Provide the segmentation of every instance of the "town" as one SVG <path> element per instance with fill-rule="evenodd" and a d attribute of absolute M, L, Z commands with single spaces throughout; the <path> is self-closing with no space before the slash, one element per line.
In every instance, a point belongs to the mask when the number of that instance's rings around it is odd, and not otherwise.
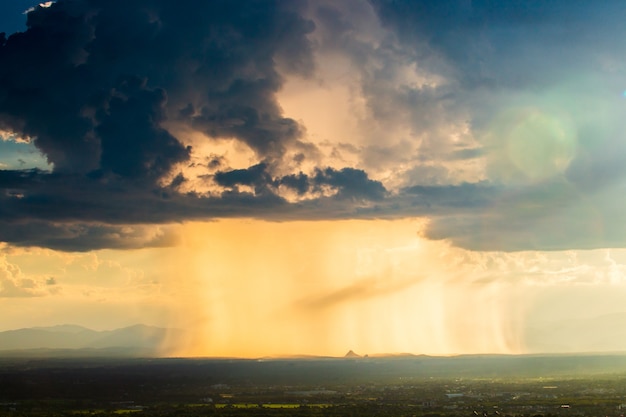
<path fill-rule="evenodd" d="M 138 416 L 261 416 L 314 415 L 335 416 L 420 416 L 429 417 L 462 416 L 496 417 L 517 416 L 622 416 L 626 407 L 626 373 L 623 368 L 621 356 L 521 356 L 471 356 L 451 358 L 424 357 L 260 359 L 253 360 L 231 359 L 4 359 L 0 365 L 0 416 L 86 415 L 105 416 L 132 413 Z"/>

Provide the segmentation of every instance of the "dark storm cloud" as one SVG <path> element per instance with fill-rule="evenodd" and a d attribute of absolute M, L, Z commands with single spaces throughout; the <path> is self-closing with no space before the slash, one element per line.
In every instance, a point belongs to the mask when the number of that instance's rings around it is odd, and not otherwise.
<path fill-rule="evenodd" d="M 218 196 L 210 197 L 178 193 L 167 188 L 151 189 L 133 184 L 123 184 L 103 178 L 86 180 L 81 175 L 53 174 L 37 171 L 13 172 L 0 170 L 0 180 L 7 185 L 0 199 L 0 240 L 23 246 L 40 246 L 69 251 L 82 251 L 106 247 L 115 248 L 155 247 L 174 244 L 177 238 L 166 225 L 156 229 L 142 225 L 168 223 L 196 219 L 240 217 L 254 217 L 276 221 L 309 219 L 388 218 L 411 216 L 427 216 L 432 219 L 424 233 L 427 238 L 450 240 L 453 244 L 475 250 L 506 250 L 589 248 L 624 245 L 625 222 L 611 223 L 610 219 L 621 218 L 623 211 L 613 194 L 614 189 L 598 190 L 593 199 L 589 199 L 572 184 L 565 181 L 546 182 L 533 186 L 507 187 L 483 183 L 448 186 L 416 186 L 403 189 L 396 195 L 389 195 L 380 182 L 369 180 L 363 171 L 325 169 L 310 177 L 303 174 L 272 178 L 262 164 L 247 170 L 232 170 L 219 174 L 220 181 L 230 188 Z M 303 193 L 325 185 L 335 190 L 335 195 L 292 203 L 276 195 L 276 188 L 286 186 Z M 255 194 L 238 190 L 238 185 L 251 185 L 255 190 Z"/>
<path fill-rule="evenodd" d="M 592 192 L 584 190 L 562 178 L 527 186 L 489 187 L 478 191 L 472 186 L 467 186 L 465 192 L 460 190 L 430 199 L 442 203 L 436 210 L 424 234 L 431 239 L 445 239 L 460 247 L 482 251 L 565 250 L 572 249 L 590 249 L 626 246 L 626 224 L 621 195 L 626 194 L 626 187 L 623 182 L 611 187 L 597 189 Z M 443 189 L 437 188 L 435 192 L 440 193 Z"/>
<path fill-rule="evenodd" d="M 438 158 L 449 161 L 484 158 L 487 165 L 487 176 L 496 186 L 472 185 L 406 188 L 397 198 L 400 213 L 428 210 L 431 220 L 425 234 L 427 238 L 447 239 L 456 245 L 475 250 L 562 250 L 574 248 L 624 247 L 626 243 L 622 205 L 626 172 L 624 161 L 624 121 L 619 109 L 623 109 L 625 43 L 617 41 L 626 35 L 626 10 L 620 1 L 592 2 L 581 0 L 532 1 L 458 0 L 444 2 L 389 0 L 371 0 L 382 24 L 397 37 L 400 51 L 415 57 L 417 65 L 446 77 L 449 83 L 433 91 L 452 104 L 437 107 L 437 94 L 427 98 L 422 91 L 411 92 L 419 106 L 407 106 L 409 95 L 387 95 L 387 100 L 378 100 L 383 110 L 376 113 L 390 120 L 397 114 L 388 109 L 420 108 L 414 128 L 428 130 L 447 114 L 454 121 L 456 115 L 468 121 L 472 134 L 480 143 Z M 524 150 L 535 156 L 520 176 L 515 165 L 516 157 L 506 135 L 511 126 L 499 131 L 498 116 L 519 108 L 536 110 L 561 129 L 572 148 L 572 159 L 564 170 L 541 177 L 531 170 L 539 158 L 551 161 L 549 138 L 540 131 L 533 132 L 540 140 L 527 135 L 525 143 L 537 142 Z M 376 90 L 382 83 L 375 79 L 367 87 L 378 99 L 384 95 Z"/>
<path fill-rule="evenodd" d="M 234 137 L 244 142 L 264 157 L 280 157 L 287 144 L 298 140 L 300 129 L 295 121 L 283 117 L 274 95 L 283 83 L 275 64 L 283 61 L 286 70 L 307 74 L 313 69 L 306 34 L 313 29 L 313 24 L 303 19 L 291 9 L 297 2 L 246 2 L 245 7 L 234 1 L 189 1 L 181 3 L 155 0 L 126 2 L 97 0 L 67 1 L 60 0 L 48 8 L 38 8 L 28 14 L 28 31 L 12 35 L 1 43 L 0 56 L 0 128 L 35 138 L 35 143 L 59 172 L 85 173 L 99 170 L 124 177 L 154 179 L 176 163 L 187 159 L 189 150 L 161 126 L 165 120 L 184 122 L 215 137 Z"/>
<path fill-rule="evenodd" d="M 313 62 L 307 35 L 315 26 L 297 13 L 300 2 L 248 1 L 244 4 L 230 1 L 196 1 L 142 0 L 130 2 L 102 0 L 60 0 L 48 7 L 37 7 L 27 15 L 27 30 L 0 37 L 0 129 L 30 138 L 55 169 L 50 174 L 39 171 L 0 171 L 2 197 L 0 239 L 18 244 L 47 246 L 69 250 L 125 245 L 111 227 L 98 222 L 121 224 L 163 222 L 223 214 L 252 213 L 256 207 L 283 202 L 272 195 L 255 199 L 235 191 L 226 192 L 222 199 L 194 199 L 194 195 L 178 195 L 175 191 L 186 179 L 179 174 L 165 189 L 157 181 L 177 163 L 188 161 L 191 150 L 163 125 L 167 123 L 188 125 L 215 138 L 234 138 L 246 144 L 265 160 L 280 159 L 286 148 L 299 142 L 301 129 L 295 121 L 283 117 L 275 96 L 283 82 L 276 65 L 285 73 L 312 74 Z M 235 171 L 216 177 L 225 183 L 241 182 Z M 142 244 L 131 235 L 126 237 L 130 246 Z"/>
<path fill-rule="evenodd" d="M 361 170 L 350 168 L 344 168 L 340 170 L 336 170 L 331 168 L 327 168 L 323 170 L 318 170 L 314 178 L 315 187 L 326 185 L 339 189 L 338 198 L 351 198 L 371 200 L 374 201 L 383 199 L 385 195 L 386 191 L 383 185 L 377 181 L 370 180 L 365 172 Z"/>
<path fill-rule="evenodd" d="M 245 169 L 240 169 L 223 172 L 217 172 L 215 175 L 216 182 L 221 185 L 227 187 L 233 187 L 237 185 L 262 186 L 271 185 L 272 179 L 266 170 L 268 165 L 261 163 Z"/>
<path fill-rule="evenodd" d="M 592 67 L 596 64 L 593 60 L 581 61 L 581 54 L 605 51 L 615 52 L 615 47 L 624 52 L 624 46 L 614 44 L 610 39 L 626 32 L 622 24 L 625 13 L 620 0 L 608 0 L 600 4 L 582 0 L 557 0 L 553 1 L 531 0 L 500 1 L 496 0 L 453 0 L 444 2 L 400 0 L 371 0 L 382 22 L 396 33 L 406 46 L 416 51 L 423 60 L 432 55 L 442 55 L 452 64 L 447 75 L 453 75 L 465 89 L 487 88 L 492 89 L 512 88 L 520 89 L 544 86 L 563 78 L 566 69 Z"/>
<path fill-rule="evenodd" d="M 499 187 L 485 183 L 465 183 L 460 185 L 436 186 L 415 186 L 406 188 L 402 191 L 404 196 L 411 199 L 414 205 L 436 205 L 440 207 L 457 208 L 465 209 L 487 207 L 495 203 L 497 199 L 504 191 L 503 187 Z"/>
<path fill-rule="evenodd" d="M 38 170 L 0 170 L 0 240 L 23 246 L 40 246 L 71 251 L 170 245 L 177 239 L 164 224 L 196 219 L 251 217 L 271 220 L 430 217 L 427 238 L 446 239 L 465 248 L 504 250 L 583 248 L 626 245 L 626 218 L 616 196 L 625 194 L 621 179 L 626 178 L 620 151 L 622 125 L 594 131 L 595 116 L 576 118 L 579 136 L 575 155 L 561 178 L 541 178 L 531 183 L 509 184 L 497 177 L 488 182 L 448 184 L 423 178 L 430 159 L 455 163 L 489 157 L 499 143 L 472 143 L 453 147 L 446 126 L 466 125 L 477 137 L 484 132 L 511 92 L 537 94 L 563 78 L 563 68 L 594 69 L 598 62 L 590 53 L 626 56 L 626 46 L 610 41 L 625 34 L 620 3 L 608 1 L 593 9 L 585 1 L 371 1 L 389 35 L 379 44 L 362 35 L 340 6 L 324 3 L 313 12 L 325 31 L 318 46 L 308 39 L 317 27 L 304 17 L 305 3 L 298 1 L 59 0 L 48 8 L 36 8 L 27 15 L 27 31 L 0 37 L 0 130 L 30 139 L 54 167 L 52 173 Z M 326 167 L 321 156 L 307 174 L 298 170 L 317 150 L 303 139 L 304 127 L 284 116 L 276 98 L 286 75 L 315 76 L 314 50 L 317 46 L 350 56 L 367 109 L 383 131 L 407 123 L 425 146 L 388 145 L 384 134 L 363 146 L 350 145 L 364 163 L 355 167 Z M 206 133 L 208 142 L 233 139 L 256 153 L 254 165 L 234 170 L 217 149 L 199 163 L 182 135 L 191 130 Z M 379 164 L 382 173 L 413 162 L 407 187 L 391 191 L 367 173 Z M 578 117 L 587 107 L 606 109 L 576 100 L 599 91 L 592 82 L 558 105 Z M 445 81 L 393 85 L 395 74 L 414 67 Z M 183 189 L 195 181 L 207 181 L 224 189 L 206 195 Z M 183 165 L 207 168 L 205 173 L 191 179 L 173 169 Z M 624 79 L 619 69 L 605 81 L 617 85 Z M 281 197 L 286 188 L 301 197 L 297 203 Z M 341 292 L 330 296 L 330 302 L 344 298 Z"/>
<path fill-rule="evenodd" d="M 295 174 L 287 175 L 281 178 L 278 185 L 283 185 L 288 187 L 296 191 L 300 195 L 304 194 L 309 190 L 310 186 L 308 176 L 300 172 L 299 174 Z"/>
<path fill-rule="evenodd" d="M 36 246 L 65 251 L 79 252 L 102 248 L 131 249 L 147 247 L 162 247 L 174 245 L 178 240 L 178 236 L 167 227 L 163 227 L 156 229 L 139 225 L 125 226 L 121 227 L 102 224 L 86 223 L 72 223 L 43 221 L 13 222 L 0 221 L 0 239 L 10 242 L 18 246 Z"/>
<path fill-rule="evenodd" d="M 156 235 L 150 233 L 151 228 L 142 225 L 170 223 L 196 219 L 243 217 L 253 217 L 279 221 L 284 220 L 365 217 L 371 217 L 369 210 L 361 211 L 371 199 L 378 199 L 385 190 L 380 183 L 369 179 L 363 171 L 327 169 L 319 172 L 319 178 L 303 175 L 272 178 L 263 163 L 250 168 L 216 173 L 216 181 L 228 187 L 220 195 L 207 197 L 191 193 L 179 193 L 175 189 L 185 179 L 178 175 L 168 187 L 146 187 L 144 183 L 115 181 L 106 176 L 43 172 L 38 170 L 22 171 L 0 171 L 3 192 L 0 196 L 0 240 L 23 246 L 40 246 L 63 250 L 82 251 L 106 247 L 123 248 L 166 245 L 175 242 L 175 237 L 163 226 Z M 304 186 L 298 182 L 304 180 L 310 189 L 325 184 L 335 191 L 335 195 L 298 203 L 290 203 L 276 194 L 280 184 L 297 189 Z M 251 185 L 256 193 L 239 190 L 239 185 Z"/>
<path fill-rule="evenodd" d="M 227 187 L 234 187 L 238 185 L 255 186 L 257 193 L 264 188 L 270 187 L 275 188 L 281 185 L 291 188 L 299 194 L 303 194 L 309 190 L 320 191 L 323 186 L 327 186 L 336 191 L 334 199 L 350 199 L 376 201 L 382 200 L 387 192 L 382 183 L 369 179 L 365 171 L 352 168 L 345 168 L 338 170 L 331 168 L 317 169 L 315 175 L 311 177 L 301 172 L 297 175 L 293 174 L 274 179 L 267 171 L 267 165 L 262 163 L 246 169 L 240 169 L 224 172 L 215 173 L 215 179 L 218 184 Z"/>

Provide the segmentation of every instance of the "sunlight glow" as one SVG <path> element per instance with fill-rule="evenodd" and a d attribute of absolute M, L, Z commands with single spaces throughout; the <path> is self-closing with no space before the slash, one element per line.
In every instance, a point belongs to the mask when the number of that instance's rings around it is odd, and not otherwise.
<path fill-rule="evenodd" d="M 444 242 L 429 242 L 417 236 L 424 223 L 419 218 L 393 221 L 351 221 L 276 223 L 248 220 L 237 220 L 184 225 L 186 242 L 175 255 L 183 305 L 189 307 L 177 320 L 186 322 L 194 331 L 193 337 L 175 354 L 189 356 L 237 356 L 252 357 L 281 354 L 312 354 L 340 356 L 351 349 L 365 354 L 409 352 L 415 353 L 446 354 L 477 352 L 504 353 L 519 352 L 521 348 L 514 328 L 511 297 L 515 291 L 514 286 L 500 283 L 477 283 L 466 280 L 450 260 L 457 256 Z"/>

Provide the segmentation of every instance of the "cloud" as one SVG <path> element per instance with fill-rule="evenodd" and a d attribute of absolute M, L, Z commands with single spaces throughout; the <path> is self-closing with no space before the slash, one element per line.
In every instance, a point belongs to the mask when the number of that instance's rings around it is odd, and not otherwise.
<path fill-rule="evenodd" d="M 171 246 L 179 242 L 179 236 L 169 227 L 146 225 L 110 225 L 87 222 L 54 222 L 48 221 L 10 222 L 0 221 L 0 239 L 18 246 L 36 246 L 65 251 L 79 252 L 102 248 L 133 249 L 147 247 L 160 247 Z"/>
<path fill-rule="evenodd" d="M 4 41 L 0 53 L 4 64 L 1 70 L 0 126 L 4 129 L 36 138 L 35 143 L 45 153 L 57 172 L 82 172 L 101 171 L 131 178 L 158 176 L 178 162 L 188 159 L 188 150 L 163 125 L 164 121 L 189 124 L 213 137 L 235 137 L 265 157 L 280 156 L 288 143 L 298 140 L 299 128 L 295 121 L 281 117 L 274 95 L 281 85 L 281 77 L 277 72 L 275 60 L 288 62 L 287 69 L 295 72 L 308 73 L 312 64 L 307 58 L 308 42 L 305 35 L 314 28 L 282 3 L 252 2 L 245 7 L 227 2 L 194 2 L 186 7 L 179 7 L 165 1 L 149 1 L 125 5 L 93 0 L 76 2 L 60 1 L 47 8 L 36 8 L 28 14 L 28 31 L 14 34 Z"/>
<path fill-rule="evenodd" d="M 493 189 L 482 196 L 478 195 L 449 201 L 451 205 L 462 204 L 447 214 L 442 210 L 442 216 L 435 216 L 425 231 L 425 236 L 434 239 L 446 239 L 459 246 L 475 250 L 498 250 L 509 251 L 587 249 L 614 247 L 624 247 L 626 243 L 624 226 L 626 219 L 621 211 L 622 201 L 615 197 L 626 191 L 623 180 L 614 186 L 596 189 L 592 192 L 582 191 L 573 184 L 565 180 L 559 179 L 539 183 L 532 186 L 523 186 Z"/>
<path fill-rule="evenodd" d="M 60 1 L 28 11 L 26 31 L 14 33 L 0 42 L 0 128 L 14 136 L 31 138 L 53 168 L 53 175 L 32 171 L 5 170 L 1 174 L 0 184 L 10 206 L 29 205 L 22 222 L 7 224 L 1 239 L 28 244 L 51 244 L 77 248 L 87 240 L 94 242 L 90 247 L 108 246 L 115 227 L 96 224 L 100 220 L 117 223 L 135 223 L 142 215 L 127 220 L 120 210 L 103 216 L 105 201 L 119 200 L 119 208 L 135 209 L 154 192 L 165 198 L 164 194 L 173 190 L 159 187 L 159 180 L 178 165 L 189 161 L 192 150 L 177 133 L 182 125 L 204 133 L 208 141 L 233 138 L 254 151 L 260 159 L 277 160 L 292 146 L 297 146 L 301 134 L 299 125 L 293 120 L 283 117 L 275 96 L 283 81 L 277 66 L 285 73 L 310 74 L 313 67 L 307 35 L 315 26 L 297 13 L 298 2 L 248 2 L 245 6 L 225 1 L 209 2 L 195 1 L 182 8 L 167 1 L 144 1 L 125 5 L 98 0 Z M 177 220 L 186 215 L 166 215 L 161 220 Z M 42 227 L 42 239 L 36 238 L 35 226 Z M 19 229 L 24 229 L 25 237 L 17 239 Z M 3 213 L 14 218 L 10 208 Z M 60 222 L 46 224 L 55 217 Z M 90 232 L 75 231 L 86 227 Z"/>
<path fill-rule="evenodd" d="M 0 298 L 29 297 L 34 297 L 44 295 L 38 288 L 38 284 L 33 280 L 24 276 L 18 266 L 11 263 L 6 260 L 6 257 L 2 256 L 0 259 Z"/>
<path fill-rule="evenodd" d="M 60 1 L 27 12 L 27 30 L 0 38 L 0 142 L 6 149 L 17 146 L 15 138 L 24 138 L 44 156 L 49 165 L 26 158 L 0 161 L 0 240 L 22 246 L 40 246 L 69 251 L 171 245 L 177 241 L 171 223 L 227 217 L 251 217 L 271 220 L 424 217 L 430 220 L 425 236 L 473 249 L 508 250 L 582 248 L 626 245 L 620 199 L 626 179 L 622 154 L 626 124 L 623 117 L 623 47 L 614 43 L 625 30 L 615 11 L 619 2 L 606 2 L 592 10 L 583 2 L 456 2 L 448 3 L 351 0 L 345 3 L 285 1 L 252 1 L 241 4 L 225 1 L 192 1 L 183 7 L 164 0 L 142 0 L 123 4 L 101 0 Z M 279 99 L 287 84 L 290 93 L 332 90 L 328 97 L 343 99 L 342 106 L 316 110 L 345 112 L 349 117 L 332 119 L 340 133 L 317 137 L 315 128 L 284 112 Z"/>
<path fill-rule="evenodd" d="M 234 187 L 238 185 L 257 186 L 263 187 L 266 186 L 271 185 L 272 179 L 270 175 L 266 171 L 268 165 L 261 163 L 245 169 L 240 169 L 223 172 L 217 172 L 215 175 L 215 179 L 218 184 L 227 187 Z"/>
<path fill-rule="evenodd" d="M 344 168 L 338 171 L 331 168 L 317 171 L 314 180 L 316 187 L 327 185 L 339 189 L 337 196 L 339 198 L 354 198 L 375 201 L 384 199 L 386 191 L 383 185 L 378 181 L 370 180 L 364 171 L 351 168 Z"/>
<path fill-rule="evenodd" d="M 129 248 L 171 245 L 178 240 L 170 227 L 153 225 L 191 220 L 230 217 L 257 217 L 271 220 L 350 217 L 357 215 L 356 211 L 382 198 L 386 189 L 378 182 L 369 180 L 363 171 L 349 169 L 338 171 L 328 168 L 311 177 L 302 174 L 300 178 L 307 183 L 308 190 L 326 186 L 330 194 L 326 196 L 313 195 L 299 203 L 290 203 L 278 195 L 280 185 L 290 187 L 291 176 L 271 177 L 261 165 L 249 169 L 218 172 L 215 179 L 226 188 L 217 196 L 199 196 L 193 193 L 183 194 L 164 188 L 149 188 L 130 183 L 109 182 L 107 178 L 48 173 L 37 170 L 19 171 L 0 171 L 0 182 L 5 190 L 0 196 L 0 225 L 0 240 L 22 246 L 43 246 L 62 250 L 79 251 L 106 247 Z M 251 184 L 256 188 L 251 192 L 238 187 Z"/>

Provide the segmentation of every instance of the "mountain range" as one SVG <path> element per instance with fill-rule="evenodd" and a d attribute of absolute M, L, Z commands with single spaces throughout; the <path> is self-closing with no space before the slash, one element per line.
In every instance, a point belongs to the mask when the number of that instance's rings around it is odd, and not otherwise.
<path fill-rule="evenodd" d="M 186 341 L 188 334 L 181 330 L 157 327 L 140 324 L 112 330 L 98 331 L 72 324 L 54 326 L 24 328 L 0 332 L 0 357 L 99 357 L 113 356 L 118 357 L 145 357 L 168 356 L 176 351 L 176 345 Z M 525 342 L 525 352 L 532 354 L 558 354 L 626 352 L 626 313 L 618 313 L 583 319 L 561 320 L 539 323 L 532 327 L 526 328 L 522 338 Z M 378 354 L 360 355 L 351 350 L 343 356 L 349 359 L 387 357 L 404 357 L 415 356 L 410 354 Z M 290 355 L 289 357 L 313 358 L 309 355 Z"/>
<path fill-rule="evenodd" d="M 113 330 L 98 331 L 75 325 L 66 324 L 48 327 L 34 327 L 0 332 L 0 352 L 3 356 L 20 353 L 29 355 L 38 354 L 52 354 L 56 351 L 64 355 L 83 354 L 90 352 L 95 355 L 101 354 L 105 356 L 112 354 L 126 356 L 153 356 L 158 355 L 170 337 L 179 331 L 170 329 L 149 326 L 140 324 Z"/>

